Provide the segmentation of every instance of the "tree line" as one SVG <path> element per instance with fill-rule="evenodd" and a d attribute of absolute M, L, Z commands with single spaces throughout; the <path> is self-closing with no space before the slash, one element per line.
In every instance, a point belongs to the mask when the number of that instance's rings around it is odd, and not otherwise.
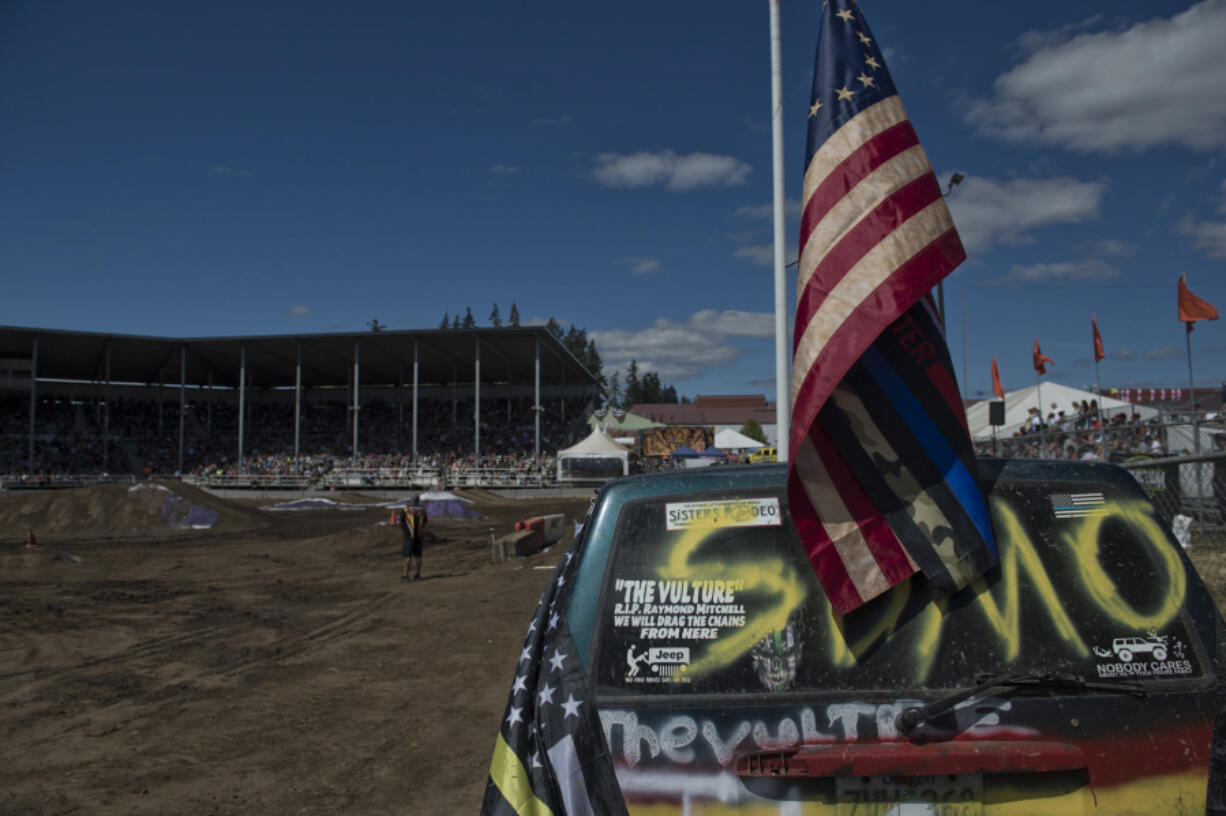
<path fill-rule="evenodd" d="M 549 317 L 544 326 L 554 336 L 595 376 L 606 402 L 610 407 L 627 408 L 637 403 L 689 403 L 689 398 L 679 396 L 674 386 L 662 382 L 655 371 L 640 371 L 636 361 L 631 360 L 623 385 L 619 372 L 613 372 L 611 377 L 606 377 L 601 356 L 593 340 L 584 329 L 572 325 L 565 329 L 555 318 Z M 444 313 L 438 328 L 443 330 L 454 329 L 458 330 L 479 328 L 470 306 L 466 306 L 462 318 L 460 312 Z M 494 328 L 520 326 L 520 315 L 516 301 L 512 303 L 505 323 L 497 303 L 493 304 L 487 325 Z"/>

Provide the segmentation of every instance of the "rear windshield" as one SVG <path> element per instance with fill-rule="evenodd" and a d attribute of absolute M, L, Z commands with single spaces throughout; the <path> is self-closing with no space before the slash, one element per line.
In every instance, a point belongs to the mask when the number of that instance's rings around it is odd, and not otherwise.
<path fill-rule="evenodd" d="M 974 684 L 977 675 L 1037 671 L 1070 671 L 1094 680 L 1179 681 L 1202 676 L 1202 649 L 1183 609 L 1190 574 L 1149 501 L 1108 484 L 1060 482 L 1057 489 L 1033 483 L 999 484 L 989 499 L 1002 562 L 990 574 L 955 596 L 934 601 L 921 577 L 915 577 L 843 618 L 835 616 L 802 551 L 787 516 L 785 497 L 778 492 L 705 494 L 642 500 L 628 504 L 620 515 L 595 634 L 593 670 L 601 694 L 691 694 L 883 689 L 959 688 Z"/>

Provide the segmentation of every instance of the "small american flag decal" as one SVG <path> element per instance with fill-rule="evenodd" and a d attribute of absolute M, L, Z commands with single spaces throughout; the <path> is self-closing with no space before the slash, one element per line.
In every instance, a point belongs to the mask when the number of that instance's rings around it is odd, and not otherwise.
<path fill-rule="evenodd" d="M 1053 511 L 1056 518 L 1075 518 L 1101 514 L 1106 512 L 1105 500 L 1102 492 L 1086 492 L 1082 493 L 1054 493 L 1049 495 Z"/>

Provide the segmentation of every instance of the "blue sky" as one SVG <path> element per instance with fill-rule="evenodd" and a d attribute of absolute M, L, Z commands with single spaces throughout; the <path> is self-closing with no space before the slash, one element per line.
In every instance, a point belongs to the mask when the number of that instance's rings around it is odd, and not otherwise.
<path fill-rule="evenodd" d="M 686 395 L 760 392 L 774 399 L 769 35 L 767 2 L 660 3 L 273 3 L 55 2 L 7 0 L 0 10 L 0 324 L 180 336 L 361 330 L 374 317 L 394 328 L 428 328 L 468 305 L 482 324 L 496 302 L 505 316 L 514 300 L 525 323 L 553 317 L 589 330 L 610 369 L 636 359 Z M 968 395 L 989 390 L 993 355 L 1009 390 L 1034 383 L 1030 354 L 1036 334 L 1055 363 L 1047 376 L 1070 385 L 1094 383 L 1089 316 L 1096 312 L 1109 357 L 1100 364 L 1103 386 L 1186 386 L 1185 333 L 1175 314 L 1178 276 L 1213 304 L 1226 308 L 1226 48 L 1226 2 L 918 3 L 883 0 L 861 4 L 939 177 L 967 175 L 948 200 L 970 257 L 945 283 L 950 350 Z M 795 257 L 804 138 L 819 2 L 786 0 L 781 4 L 789 261 Z M 1192 335 L 1197 384 L 1226 380 L 1226 329 L 1203 322 Z"/>

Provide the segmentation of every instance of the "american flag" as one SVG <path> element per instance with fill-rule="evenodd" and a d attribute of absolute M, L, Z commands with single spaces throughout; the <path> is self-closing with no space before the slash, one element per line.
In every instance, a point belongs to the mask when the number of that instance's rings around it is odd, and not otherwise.
<path fill-rule="evenodd" d="M 975 460 L 942 327 L 927 293 L 966 257 L 930 164 L 907 117 L 877 43 L 858 6 L 848 0 L 830 0 L 823 5 L 810 109 L 795 323 L 788 499 L 796 529 L 837 612 L 844 614 L 921 570 L 939 591 L 955 591 L 996 563 L 996 553 L 986 506 L 977 484 Z"/>
<path fill-rule="evenodd" d="M 494 750 L 481 812 L 485 816 L 622 816 L 627 813 L 590 685 L 567 625 L 565 612 L 583 539 L 580 534 L 562 558 L 540 600 L 528 628 Z"/>
<path fill-rule="evenodd" d="M 1054 493 L 1049 496 L 1055 518 L 1070 518 L 1083 517 L 1105 513 L 1106 508 L 1104 495 L 1100 492 L 1086 492 L 1082 493 Z"/>

